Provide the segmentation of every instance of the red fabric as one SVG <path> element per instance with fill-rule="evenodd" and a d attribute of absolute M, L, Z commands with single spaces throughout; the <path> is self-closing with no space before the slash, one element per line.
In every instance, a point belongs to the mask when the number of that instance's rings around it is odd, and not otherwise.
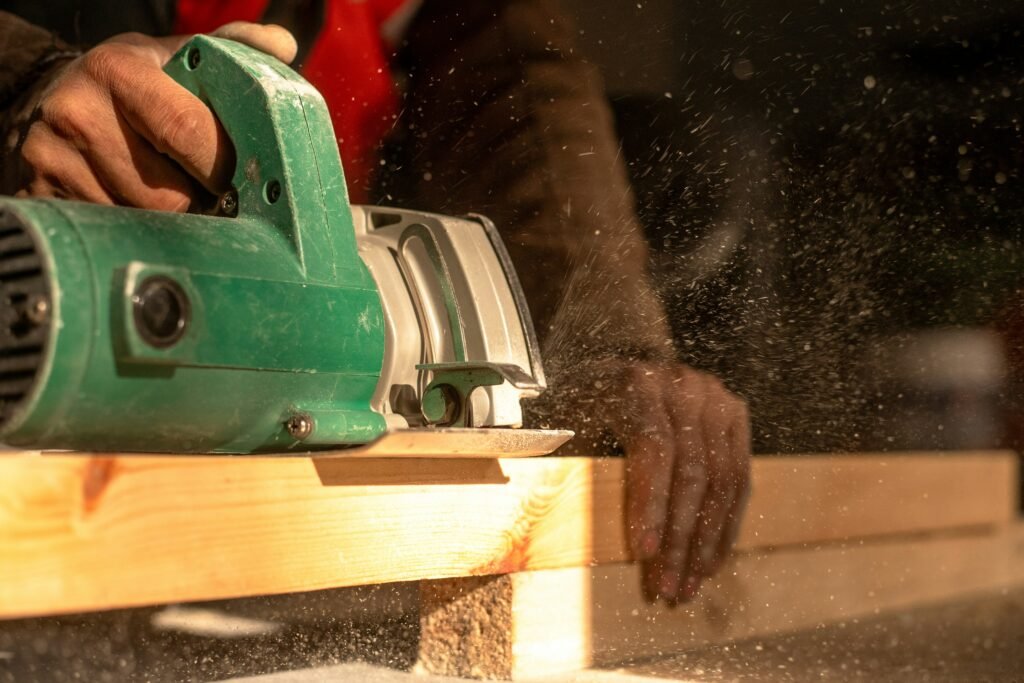
<path fill-rule="evenodd" d="M 329 0 L 323 29 L 303 66 L 303 73 L 322 93 L 330 109 L 352 202 L 366 202 L 369 196 L 368 189 L 378 162 L 377 146 L 391 126 L 398 102 L 380 32 L 381 20 L 375 12 L 377 3 L 345 0 Z"/>
<path fill-rule="evenodd" d="M 369 4 L 376 20 L 379 24 L 383 24 L 403 6 L 408 4 L 409 0 L 370 0 Z"/>
<path fill-rule="evenodd" d="M 181 34 L 206 33 L 232 21 L 258 21 L 266 9 L 269 0 L 178 0 L 174 33 Z"/>
<path fill-rule="evenodd" d="M 330 110 L 351 200 L 357 203 L 369 200 L 369 187 L 378 163 L 378 145 L 391 127 L 398 105 L 397 92 L 391 76 L 380 26 L 409 0 L 328 0 L 322 30 L 306 59 L 302 69 L 303 74 L 323 95 Z M 268 0 L 179 0 L 175 30 L 179 33 L 207 33 L 228 22 L 237 20 L 258 21 L 267 7 Z"/>

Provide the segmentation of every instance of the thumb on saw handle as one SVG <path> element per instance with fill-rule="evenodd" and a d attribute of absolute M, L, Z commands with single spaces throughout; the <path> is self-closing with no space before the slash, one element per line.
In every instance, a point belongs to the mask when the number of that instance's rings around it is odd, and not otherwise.
<path fill-rule="evenodd" d="M 261 24 L 239 21 L 226 24 L 210 34 L 215 37 L 227 39 L 241 43 L 275 58 L 285 64 L 291 64 L 297 53 L 297 43 L 293 35 L 284 27 L 274 24 Z M 174 51 L 180 48 L 184 41 L 181 42 Z"/>
<path fill-rule="evenodd" d="M 241 21 L 236 21 L 223 25 L 207 35 L 214 37 L 228 39 L 248 46 L 275 58 L 285 64 L 291 64 L 297 54 L 297 42 L 293 35 L 285 28 L 276 24 L 263 24 Z M 167 50 L 168 59 L 180 50 L 189 41 L 196 36 L 192 35 L 178 35 L 153 38 Z"/>

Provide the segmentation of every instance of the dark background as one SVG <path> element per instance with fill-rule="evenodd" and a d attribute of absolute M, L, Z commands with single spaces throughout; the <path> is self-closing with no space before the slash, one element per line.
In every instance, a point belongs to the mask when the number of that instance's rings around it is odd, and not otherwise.
<path fill-rule="evenodd" d="M 681 350 L 693 364 L 716 371 L 752 404 L 756 450 L 763 452 L 985 447 L 1007 443 L 1017 393 L 1006 347 L 1019 345 L 1019 335 L 1001 333 L 1019 309 L 1024 208 L 1021 115 L 1024 98 L 1024 4 L 1017 2 L 726 2 L 660 0 L 624 3 L 571 1 L 566 4 L 578 23 L 580 47 L 602 71 L 616 115 L 642 218 L 655 250 L 654 270 L 668 304 Z"/>

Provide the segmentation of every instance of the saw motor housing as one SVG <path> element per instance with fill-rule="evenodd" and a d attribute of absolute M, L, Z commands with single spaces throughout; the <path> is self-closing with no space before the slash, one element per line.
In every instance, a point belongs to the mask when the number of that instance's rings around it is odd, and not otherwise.
<path fill-rule="evenodd" d="M 494 227 L 483 217 L 456 218 L 384 208 L 350 206 L 327 106 L 318 92 L 287 66 L 251 48 L 227 40 L 196 36 L 171 60 L 165 71 L 213 109 L 232 140 L 238 160 L 230 192 L 220 198 L 216 215 L 176 214 L 58 200 L 0 199 L 0 442 L 24 447 L 130 451 L 247 453 L 370 443 L 388 431 L 419 428 L 518 427 L 522 421 L 520 401 L 544 390 L 544 377 L 534 332 L 518 280 Z"/>

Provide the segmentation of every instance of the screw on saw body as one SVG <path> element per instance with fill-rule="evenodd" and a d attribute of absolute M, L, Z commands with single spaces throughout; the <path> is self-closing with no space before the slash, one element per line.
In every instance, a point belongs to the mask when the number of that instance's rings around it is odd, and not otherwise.
<path fill-rule="evenodd" d="M 30 299 L 26 308 L 25 314 L 29 321 L 37 325 L 42 325 L 47 321 L 50 307 L 48 301 L 44 296 L 36 295 Z"/>
<path fill-rule="evenodd" d="M 314 422 L 310 416 L 302 414 L 298 414 L 290 417 L 285 423 L 285 428 L 292 437 L 300 441 L 309 437 L 312 433 L 314 429 Z"/>
<path fill-rule="evenodd" d="M 194 70 L 199 67 L 201 60 L 201 55 L 199 49 L 193 48 L 188 52 L 187 57 L 187 64 L 189 69 Z"/>
<path fill-rule="evenodd" d="M 265 193 L 266 199 L 268 203 L 273 204 L 277 202 L 281 197 L 282 189 L 280 182 L 276 180 L 271 180 L 266 184 Z"/>
<path fill-rule="evenodd" d="M 14 302 L 13 297 L 8 297 L 8 302 L 12 305 L 12 309 L 15 314 L 8 327 L 9 333 L 16 339 L 22 339 L 31 334 L 33 330 L 43 325 L 48 321 L 50 305 L 45 296 L 37 294 L 18 303 Z"/>
<path fill-rule="evenodd" d="M 217 208 L 219 214 L 228 217 L 237 217 L 239 205 L 237 191 L 233 190 L 229 190 L 220 197 Z"/>

